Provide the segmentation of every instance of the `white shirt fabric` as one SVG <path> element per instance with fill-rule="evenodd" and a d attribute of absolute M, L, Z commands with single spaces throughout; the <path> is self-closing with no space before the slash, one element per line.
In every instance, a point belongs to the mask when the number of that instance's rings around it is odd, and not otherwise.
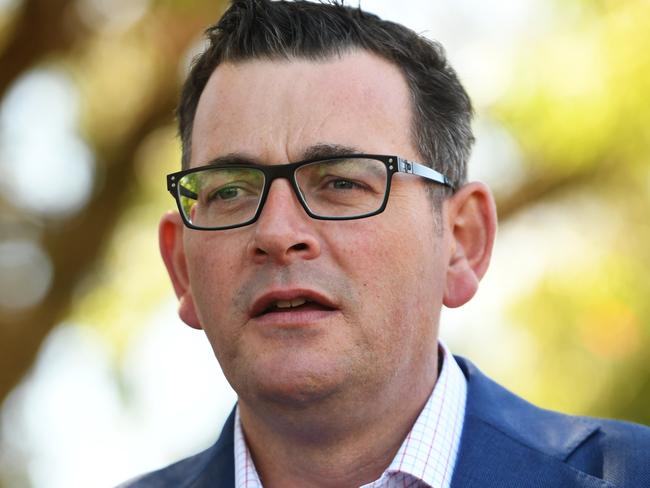
<path fill-rule="evenodd" d="M 440 348 L 442 368 L 435 386 L 424 407 L 391 463 L 379 479 L 360 488 L 396 488 L 413 487 L 449 488 L 458 453 L 464 420 L 467 392 L 466 379 L 452 355 L 444 344 L 440 341 Z M 239 415 L 239 407 L 236 411 L 234 441 L 235 469 L 235 488 L 263 488 L 244 438 Z"/>

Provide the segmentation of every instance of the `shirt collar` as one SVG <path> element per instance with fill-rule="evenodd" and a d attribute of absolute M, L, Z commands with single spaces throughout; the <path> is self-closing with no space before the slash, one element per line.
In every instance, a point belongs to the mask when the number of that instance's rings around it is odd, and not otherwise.
<path fill-rule="evenodd" d="M 361 488 L 381 488 L 393 486 L 430 486 L 438 488 L 449 488 L 458 453 L 464 418 L 467 393 L 466 379 L 446 345 L 440 341 L 439 351 L 442 358 L 442 367 L 436 384 L 424 407 L 391 463 L 379 479 Z M 235 467 L 235 488 L 263 488 L 244 438 L 239 415 L 239 407 L 236 411 L 234 441 Z"/>

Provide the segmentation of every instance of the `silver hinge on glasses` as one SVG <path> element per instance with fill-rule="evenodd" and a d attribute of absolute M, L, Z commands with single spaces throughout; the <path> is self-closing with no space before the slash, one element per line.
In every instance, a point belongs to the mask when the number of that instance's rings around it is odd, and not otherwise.
<path fill-rule="evenodd" d="M 406 160 L 402 158 L 398 157 L 397 160 L 398 167 L 398 171 L 406 173 L 412 174 L 414 173 L 412 164 Z"/>

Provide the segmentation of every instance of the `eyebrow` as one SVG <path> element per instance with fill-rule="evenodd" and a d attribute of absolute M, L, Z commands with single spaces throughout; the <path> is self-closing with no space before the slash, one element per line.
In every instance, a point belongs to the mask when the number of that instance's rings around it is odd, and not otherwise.
<path fill-rule="evenodd" d="M 348 155 L 362 153 L 360 149 L 356 147 L 336 144 L 320 143 L 308 147 L 303 153 L 300 160 L 323 159 L 333 158 Z M 258 158 L 241 153 L 231 153 L 212 159 L 207 165 L 230 165 L 253 164 L 268 164 L 261 162 Z"/>
<path fill-rule="evenodd" d="M 336 144 L 326 144 L 322 143 L 311 146 L 304 151 L 302 157 L 303 160 L 314 159 L 324 159 L 346 155 L 362 153 L 360 149 L 355 147 Z"/>

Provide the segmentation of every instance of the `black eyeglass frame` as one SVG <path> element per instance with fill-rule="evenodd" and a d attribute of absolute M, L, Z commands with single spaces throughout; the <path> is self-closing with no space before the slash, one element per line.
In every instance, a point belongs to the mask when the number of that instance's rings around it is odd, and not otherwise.
<path fill-rule="evenodd" d="M 386 207 L 390 191 L 392 176 L 396 173 L 413 174 L 455 190 L 454 186 L 449 178 L 441 173 L 425 165 L 393 155 L 359 154 L 346 154 L 329 157 L 321 157 L 308 159 L 292 163 L 276 165 L 242 164 L 209 164 L 168 174 L 167 178 L 167 189 L 175 199 L 179 212 L 184 223 L 188 228 L 196 230 L 226 230 L 246 226 L 255 222 L 261 213 L 273 181 L 279 178 L 288 179 L 302 207 L 310 217 L 319 220 L 355 220 L 369 217 L 382 213 Z M 302 166 L 313 163 L 339 160 L 340 159 L 374 159 L 384 163 L 387 170 L 387 177 L 385 194 L 381 205 L 377 210 L 364 214 L 351 216 L 331 217 L 322 216 L 314 213 L 310 210 L 299 188 L 295 178 L 295 171 Z M 185 197 L 196 199 L 197 195 L 183 187 L 179 187 L 177 183 L 186 175 L 210 169 L 220 169 L 223 168 L 231 169 L 246 168 L 260 170 L 264 175 L 264 185 L 256 212 L 250 219 L 242 223 L 227 226 L 211 227 L 196 226 L 188 220 L 183 209 L 180 198 L 182 193 Z"/>

